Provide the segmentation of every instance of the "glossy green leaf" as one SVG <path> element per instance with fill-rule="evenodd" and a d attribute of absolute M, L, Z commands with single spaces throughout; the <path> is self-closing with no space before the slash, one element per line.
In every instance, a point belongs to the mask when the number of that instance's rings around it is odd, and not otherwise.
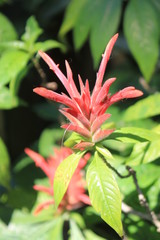
<path fill-rule="evenodd" d="M 70 240 L 75 240 L 76 239 L 81 240 L 85 240 L 85 239 L 80 229 L 76 223 L 76 222 L 71 219 L 70 220 Z"/>
<path fill-rule="evenodd" d="M 141 119 L 152 117 L 160 114 L 160 94 L 158 93 L 156 94 L 155 94 L 145 98 L 145 99 L 140 100 L 136 103 L 130 107 L 125 111 L 124 117 L 124 121 L 132 121 L 136 120 Z"/>
<path fill-rule="evenodd" d="M 64 195 L 68 187 L 70 181 L 77 167 L 81 157 L 84 155 L 85 151 L 81 152 L 73 153 L 64 160 L 61 163 L 58 167 L 55 174 L 54 181 L 54 195 L 55 205 L 57 208 L 63 198 Z"/>
<path fill-rule="evenodd" d="M 0 42 L 4 42 L 13 40 L 17 39 L 17 34 L 15 29 L 12 23 L 11 22 L 4 14 L 0 13 Z"/>
<path fill-rule="evenodd" d="M 64 19 L 62 25 L 60 29 L 59 35 L 62 37 L 69 31 L 72 29 L 81 11 L 81 10 L 87 1 L 88 0 L 83 0 L 79 1 L 75 0 L 71 0 L 70 3 L 67 8 Z"/>
<path fill-rule="evenodd" d="M 118 130 L 116 130 L 110 137 L 120 141 L 128 143 L 144 142 L 149 141 L 154 141 L 159 139 L 160 138 L 160 134 L 156 133 L 153 131 L 147 129 L 132 127 L 125 127 Z"/>
<path fill-rule="evenodd" d="M 63 45 L 60 43 L 54 40 L 47 40 L 43 42 L 38 42 L 34 44 L 34 51 L 37 52 L 39 50 L 46 51 L 50 49 L 56 48 L 60 48 L 64 49 L 64 45 Z"/>
<path fill-rule="evenodd" d="M 143 75 L 147 81 L 149 81 L 155 69 L 156 64 L 158 59 L 159 47 L 159 25 L 157 19 L 156 13 L 154 8 L 152 5 L 150 0 L 130 0 L 125 11 L 124 20 L 124 32 L 130 49 L 133 55 L 136 60 Z"/>
<path fill-rule="evenodd" d="M 16 78 L 19 73 L 23 70 L 28 62 L 28 61 L 30 57 L 28 53 L 18 50 L 16 51 L 5 51 L 0 59 L 0 87 L 4 86 L 4 85 L 9 83 L 12 80 Z"/>
<path fill-rule="evenodd" d="M 6 147 L 2 139 L 0 137 L 0 185 L 3 185 L 5 187 L 9 187 L 10 183 L 10 158 Z"/>
<path fill-rule="evenodd" d="M 35 18 L 34 16 L 31 16 L 27 21 L 24 35 L 22 36 L 22 40 L 26 42 L 29 47 L 30 47 L 30 45 L 34 43 L 42 33 L 43 32 L 41 28 L 39 27 L 38 23 Z"/>
<path fill-rule="evenodd" d="M 88 168 L 86 177 L 87 179 L 88 189 L 91 202 L 96 211 L 101 215 L 102 219 L 118 233 L 121 237 L 123 236 L 123 232 L 121 218 L 121 195 L 113 173 L 111 169 L 106 165 L 97 152 L 95 152 L 94 158 Z"/>

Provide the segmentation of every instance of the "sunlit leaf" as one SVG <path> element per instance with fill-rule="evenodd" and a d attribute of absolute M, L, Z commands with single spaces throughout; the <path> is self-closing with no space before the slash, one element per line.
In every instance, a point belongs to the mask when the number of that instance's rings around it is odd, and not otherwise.
<path fill-rule="evenodd" d="M 4 14 L 0 13 L 0 42 L 4 42 L 13 40 L 17 39 L 17 34 L 15 29 L 12 23 L 11 22 Z"/>
<path fill-rule="evenodd" d="M 60 43 L 54 40 L 47 40 L 43 42 L 38 42 L 34 44 L 34 51 L 37 52 L 39 50 L 46 51 L 50 49 L 56 48 L 60 48 L 64 49 L 64 45 L 63 45 Z"/>
<path fill-rule="evenodd" d="M 101 154 L 107 159 L 113 160 L 114 159 L 111 153 L 108 149 L 103 146 L 99 144 L 97 145 L 96 146 L 96 150 Z"/>
<path fill-rule="evenodd" d="M 101 216 L 104 221 L 110 226 L 121 236 L 123 235 L 123 232 L 121 220 L 121 195 L 112 170 L 108 168 L 108 167 L 101 158 L 97 152 L 96 152 L 94 156 L 94 158 L 88 168 L 86 177 L 88 186 L 89 194 L 91 201 L 92 204 L 95 209 Z"/>
<path fill-rule="evenodd" d="M 0 60 L 0 87 L 4 85 L 9 83 L 11 80 L 15 79 L 20 72 L 24 69 L 30 57 L 28 53 L 18 50 L 16 51 L 5 51 L 1 57 Z"/>
<path fill-rule="evenodd" d="M 130 121 L 147 118 L 158 115 L 160 114 L 160 94 L 158 93 L 156 94 L 155 94 L 145 98 L 145 99 L 140 100 L 136 103 L 130 107 L 125 111 L 124 118 L 125 121 Z"/>
<path fill-rule="evenodd" d="M 150 1 L 151 0 L 135 0 L 133 1 L 129 1 L 127 7 L 125 11 L 124 20 L 124 32 L 130 49 L 133 55 L 136 60 L 143 75 L 147 81 L 149 81 L 155 69 L 156 64 L 158 59 L 159 47 L 159 25 L 157 19 L 155 10 Z"/>
<path fill-rule="evenodd" d="M 28 46 L 28 47 L 32 47 L 31 46 L 38 38 L 42 33 L 43 32 L 41 28 L 39 27 L 38 23 L 35 18 L 34 16 L 31 16 L 27 21 L 24 35 L 22 36 L 22 40 L 26 42 Z"/>
<path fill-rule="evenodd" d="M 74 153 L 69 156 L 64 160 L 61 163 L 58 167 L 55 174 L 54 181 L 54 194 L 55 206 L 58 207 L 66 191 L 70 181 L 78 165 L 80 158 L 84 155 L 85 151 L 81 152 Z"/>
<path fill-rule="evenodd" d="M 4 88 L 0 88 L 0 109 L 9 109 L 14 108 L 21 104 L 23 104 L 23 103 L 19 98 L 12 95 L 10 90 L 6 87 L 2 87 Z"/>

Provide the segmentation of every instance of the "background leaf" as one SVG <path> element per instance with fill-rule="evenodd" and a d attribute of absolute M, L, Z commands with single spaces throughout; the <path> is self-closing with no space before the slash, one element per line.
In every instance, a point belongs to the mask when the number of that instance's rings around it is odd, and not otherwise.
<path fill-rule="evenodd" d="M 85 240 L 85 239 L 80 229 L 76 223 L 74 222 L 76 221 L 70 220 L 70 240 L 75 240 L 76 239 L 81 240 Z"/>
<path fill-rule="evenodd" d="M 0 137 L 0 185 L 1 185 L 8 188 L 10 184 L 10 158 L 6 147 L 2 139 Z"/>
<path fill-rule="evenodd" d="M 103 161 L 96 151 L 94 157 L 94 158 L 88 168 L 86 177 L 87 179 L 88 189 L 91 202 L 96 211 L 100 214 L 103 220 L 110 226 L 121 236 L 123 235 L 122 225 L 121 220 L 121 197 L 119 189 L 112 171 L 108 167 Z"/>
<path fill-rule="evenodd" d="M 158 58 L 159 46 L 158 48 L 159 36 L 159 25 L 157 19 L 155 10 L 153 6 L 151 5 L 150 0 L 131 0 L 128 4 L 125 12 L 124 19 L 124 32 L 130 49 L 133 55 L 136 60 L 143 75 L 147 81 L 149 81 L 155 69 L 155 66 L 157 62 Z"/>

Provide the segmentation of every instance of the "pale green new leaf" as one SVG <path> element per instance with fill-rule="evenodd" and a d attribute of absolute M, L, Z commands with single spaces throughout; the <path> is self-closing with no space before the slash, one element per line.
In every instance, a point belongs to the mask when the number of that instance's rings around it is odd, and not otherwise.
<path fill-rule="evenodd" d="M 22 37 L 22 40 L 26 42 L 28 46 L 29 46 L 35 42 L 42 33 L 43 31 L 39 26 L 37 21 L 36 20 L 34 16 L 31 16 L 27 21 L 26 25 L 25 32 Z"/>
<path fill-rule="evenodd" d="M 86 240 L 106 240 L 106 238 L 103 238 L 94 233 L 93 231 L 86 229 L 85 232 Z"/>
<path fill-rule="evenodd" d="M 54 40 L 47 40 L 43 42 L 38 42 L 34 44 L 34 51 L 36 52 L 40 50 L 45 51 L 46 51 L 50 49 L 56 48 L 60 48 L 64 49 L 64 45 L 63 45 L 60 43 Z"/>
<path fill-rule="evenodd" d="M 156 140 L 158 141 L 154 141 L 150 143 L 145 154 L 143 161 L 143 163 L 148 163 L 153 161 L 160 157 L 160 140 Z"/>
<path fill-rule="evenodd" d="M 109 160 L 113 160 L 114 159 L 110 151 L 106 148 L 100 144 L 97 144 L 96 146 L 96 150 L 107 159 Z"/>
<path fill-rule="evenodd" d="M 85 239 L 80 229 L 76 223 L 76 222 L 71 219 L 70 220 L 70 240 L 76 240 L 74 239 L 81 240 L 85 240 Z"/>
<path fill-rule="evenodd" d="M 10 158 L 6 147 L 4 143 L 0 137 L 0 185 L 3 185 L 5 187 L 9 187 L 10 181 Z"/>
<path fill-rule="evenodd" d="M 132 0 L 128 2 L 127 7 L 125 11 L 124 20 L 124 32 L 130 49 L 133 55 L 136 60 L 143 75 L 148 82 L 150 80 L 155 68 L 158 59 L 159 49 L 159 25 L 157 19 L 156 12 L 150 0 Z"/>
<path fill-rule="evenodd" d="M 158 93 L 156 94 L 155 94 L 145 98 L 145 99 L 140 100 L 136 103 L 130 107 L 125 111 L 124 117 L 124 121 L 132 121 L 136 120 L 141 119 L 152 117 L 160 114 L 160 94 Z"/>
<path fill-rule="evenodd" d="M 87 179 L 88 189 L 91 202 L 96 211 L 101 215 L 102 219 L 118 233 L 121 237 L 123 236 L 123 232 L 121 218 L 121 195 L 113 173 L 111 169 L 107 166 L 97 152 L 95 152 L 94 158 L 88 168 L 86 177 Z"/>
<path fill-rule="evenodd" d="M 19 50 L 15 51 L 17 50 L 13 51 L 5 51 L 1 57 L 0 60 L 0 87 L 4 86 L 4 85 L 9 83 L 12 80 L 16 78 L 19 73 L 23 70 L 28 62 L 30 57 L 28 53 Z"/>
<path fill-rule="evenodd" d="M 85 151 L 81 152 L 73 153 L 61 162 L 56 171 L 54 179 L 54 193 L 55 207 L 57 208 L 63 198 L 64 195 L 68 187 L 70 181 L 77 167 L 81 157 L 84 155 Z"/>
<path fill-rule="evenodd" d="M 4 14 L 0 13 L 0 42 L 4 42 L 13 40 L 17 39 L 17 34 L 15 29 L 12 23 L 11 22 Z"/>

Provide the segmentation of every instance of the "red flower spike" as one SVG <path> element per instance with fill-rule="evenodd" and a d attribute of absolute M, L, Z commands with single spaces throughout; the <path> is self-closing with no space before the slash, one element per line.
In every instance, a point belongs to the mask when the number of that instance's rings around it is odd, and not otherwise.
<path fill-rule="evenodd" d="M 90 92 L 88 79 L 84 85 L 81 78 L 78 74 L 80 89 L 80 94 L 78 91 L 73 79 L 73 75 L 70 66 L 66 60 L 66 65 L 67 77 L 65 77 L 58 67 L 54 62 L 47 54 L 40 51 L 39 53 L 44 60 L 54 72 L 60 80 L 68 92 L 69 96 L 67 96 L 64 94 L 58 94 L 50 90 L 43 88 L 35 88 L 33 91 L 40 95 L 51 100 L 56 101 L 63 104 L 69 108 L 63 108 L 62 114 L 66 116 L 71 123 L 62 126 L 62 128 L 65 128 L 70 131 L 74 131 L 87 138 L 86 142 L 94 143 L 102 140 L 114 131 L 112 130 L 101 130 L 102 124 L 106 121 L 109 116 L 105 114 L 105 113 L 109 106 L 125 98 L 133 98 L 138 97 L 143 95 L 143 93 L 133 87 L 128 87 L 116 93 L 112 97 L 109 93 L 109 89 L 111 85 L 117 78 L 113 78 L 109 79 L 102 85 L 105 70 L 115 43 L 118 37 L 118 34 L 115 34 L 111 39 L 108 44 L 103 55 L 102 56 L 102 60 L 98 71 L 95 85 L 92 94 Z M 87 147 L 86 143 L 83 145 Z M 82 143 L 79 144 L 82 145 Z"/>
<path fill-rule="evenodd" d="M 51 198 L 43 203 L 39 204 L 34 213 L 36 215 L 42 211 L 44 209 L 49 207 L 49 206 L 54 204 L 53 195 L 54 195 L 53 190 L 53 183 L 56 170 L 60 163 L 73 152 L 71 149 L 64 147 L 60 148 L 62 149 L 54 149 L 54 156 L 51 156 L 46 160 L 39 154 L 35 152 L 28 148 L 25 149 L 26 154 L 31 158 L 32 158 L 36 165 L 36 166 L 41 168 L 47 176 L 49 180 L 49 187 L 44 186 L 40 185 L 34 185 L 33 188 L 37 191 L 41 191 L 49 195 Z M 89 153 L 82 158 L 81 158 L 77 168 L 74 174 L 73 175 L 68 187 L 67 191 L 64 196 L 58 208 L 58 212 L 61 213 L 62 211 L 75 209 L 80 207 L 86 204 L 91 205 L 90 200 L 88 196 L 86 195 L 85 191 L 86 183 L 83 178 L 83 174 L 82 170 L 86 164 L 90 157 Z"/>

